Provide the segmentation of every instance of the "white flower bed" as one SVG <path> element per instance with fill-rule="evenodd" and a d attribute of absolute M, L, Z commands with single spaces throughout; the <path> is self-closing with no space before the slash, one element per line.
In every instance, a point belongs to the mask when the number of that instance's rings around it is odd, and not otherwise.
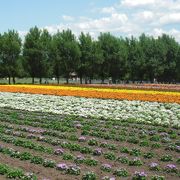
<path fill-rule="evenodd" d="M 32 111 L 50 112 L 52 113 L 70 115 L 76 115 L 86 117 L 92 117 L 108 119 L 109 118 L 117 120 L 127 120 L 131 119 L 136 122 L 153 123 L 172 125 L 180 126 L 180 104 L 172 103 L 143 102 L 141 101 L 131 101 L 123 100 L 125 101 L 115 100 L 106 100 L 91 98 L 81 98 L 69 96 L 64 96 L 42 95 L 29 94 L 17 93 L 10 93 L 0 92 L 0 107 L 9 107 L 14 109 L 18 109 Z"/>

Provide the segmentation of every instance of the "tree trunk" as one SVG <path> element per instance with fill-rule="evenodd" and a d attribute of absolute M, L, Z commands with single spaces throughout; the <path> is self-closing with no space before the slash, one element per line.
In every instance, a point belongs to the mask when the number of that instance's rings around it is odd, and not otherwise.
<path fill-rule="evenodd" d="M 60 81 L 60 78 L 58 76 L 57 78 L 57 82 L 59 85 Z"/>
<path fill-rule="evenodd" d="M 42 84 L 42 78 L 40 76 L 39 80 L 39 83 Z"/>
<path fill-rule="evenodd" d="M 80 84 L 84 83 L 82 81 L 82 77 L 80 77 Z"/>
<path fill-rule="evenodd" d="M 104 84 L 104 77 L 102 77 L 101 80 L 101 84 Z"/>
<path fill-rule="evenodd" d="M 93 83 L 92 82 L 91 78 L 90 80 L 89 78 L 89 84 Z"/>
<path fill-rule="evenodd" d="M 67 76 L 66 81 L 67 85 L 69 82 L 69 78 Z"/>
<path fill-rule="evenodd" d="M 82 81 L 82 75 L 80 75 L 80 84 L 84 83 Z"/>
<path fill-rule="evenodd" d="M 15 84 L 16 83 L 15 78 L 14 76 L 13 78 L 13 84 Z"/>
<path fill-rule="evenodd" d="M 85 84 L 88 84 L 87 77 L 85 77 Z"/>
<path fill-rule="evenodd" d="M 116 78 L 114 77 L 112 77 L 112 84 L 116 84 Z"/>
<path fill-rule="evenodd" d="M 9 84 L 11 84 L 11 77 L 9 75 L 8 80 L 9 78 Z"/>
<path fill-rule="evenodd" d="M 32 77 L 32 84 L 34 84 L 34 77 Z"/>

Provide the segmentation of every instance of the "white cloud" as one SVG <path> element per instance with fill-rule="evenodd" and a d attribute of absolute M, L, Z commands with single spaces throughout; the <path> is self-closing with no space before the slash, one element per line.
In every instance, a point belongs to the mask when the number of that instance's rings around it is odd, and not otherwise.
<path fill-rule="evenodd" d="M 29 31 L 23 31 L 19 30 L 18 32 L 20 37 L 24 37 L 28 32 Z"/>
<path fill-rule="evenodd" d="M 155 14 L 151 11 L 141 11 L 143 12 L 139 12 L 135 14 L 134 15 L 134 19 L 138 21 L 139 22 L 149 22 L 154 20 L 155 16 Z"/>
<path fill-rule="evenodd" d="M 22 41 L 23 44 L 24 42 L 26 34 L 27 36 L 28 31 L 23 31 L 19 30 L 18 33 Z"/>
<path fill-rule="evenodd" d="M 167 34 L 174 37 L 179 43 L 180 41 L 180 31 L 174 28 L 169 30 L 167 30 L 159 28 L 156 28 L 152 30 L 153 31 L 148 33 L 148 34 L 154 36 L 156 39 L 159 35 L 160 36 L 163 34 Z"/>
<path fill-rule="evenodd" d="M 65 15 L 62 16 L 63 20 L 68 21 L 74 21 L 74 17 Z"/>
<path fill-rule="evenodd" d="M 105 7 L 101 9 L 101 12 L 107 14 L 111 14 L 116 12 L 115 8 L 111 6 L 112 7 Z"/>
<path fill-rule="evenodd" d="M 176 23 L 180 23 L 180 13 L 166 13 L 168 14 L 164 14 L 161 18 L 160 16 L 160 20 L 159 20 L 161 24 L 169 24 Z"/>
<path fill-rule="evenodd" d="M 180 30 L 175 29 L 171 29 L 169 32 L 169 34 L 176 38 L 176 41 L 177 39 L 180 43 Z"/>
<path fill-rule="evenodd" d="M 170 10 L 180 10 L 180 0 L 122 0 L 120 4 L 122 6 L 130 8 L 143 8 L 141 7 L 148 9 L 153 9 L 155 10 L 163 8 Z"/>
<path fill-rule="evenodd" d="M 155 0 L 122 0 L 121 5 L 129 7 L 130 7 L 145 6 L 154 4 L 155 2 Z"/>
<path fill-rule="evenodd" d="M 178 29 L 180 21 L 180 0 L 122 0 L 116 4 L 112 4 L 108 7 L 104 7 L 100 8 L 96 7 L 94 3 L 90 12 L 97 16 L 94 18 L 87 16 L 80 16 L 75 18 L 71 16 L 63 15 L 62 17 L 64 21 L 62 23 L 54 25 L 49 25 L 45 27 L 49 32 L 53 34 L 59 30 L 67 29 L 71 29 L 75 34 L 75 35 L 79 35 L 82 31 L 86 33 L 89 32 L 93 37 L 97 37 L 100 32 L 110 32 L 116 35 L 120 36 L 122 35 L 129 36 L 131 35 L 138 36 L 142 33 L 147 33 L 156 37 L 164 33 L 167 33 L 173 36 L 180 42 L 180 32 Z"/>

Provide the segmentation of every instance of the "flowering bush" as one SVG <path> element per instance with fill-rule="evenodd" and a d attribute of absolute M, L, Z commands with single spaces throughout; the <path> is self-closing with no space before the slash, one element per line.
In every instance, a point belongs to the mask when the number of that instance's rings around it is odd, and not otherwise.
<path fill-rule="evenodd" d="M 134 174 L 133 178 L 131 179 L 136 180 L 146 180 L 147 179 L 147 175 L 144 171 L 140 172 L 136 171 Z"/>
<path fill-rule="evenodd" d="M 67 164 L 63 163 L 60 163 L 56 165 L 57 170 L 63 171 L 67 171 L 68 167 Z"/>
<path fill-rule="evenodd" d="M 64 152 L 64 150 L 60 148 L 54 150 L 54 154 L 58 155 L 62 155 Z"/>
<path fill-rule="evenodd" d="M 82 136 L 78 138 L 79 142 L 85 142 L 86 141 L 86 137 Z"/>
<path fill-rule="evenodd" d="M 69 166 L 66 172 L 68 174 L 75 175 L 79 175 L 80 173 L 80 167 L 79 167 L 76 165 L 69 165 Z"/>
<path fill-rule="evenodd" d="M 177 169 L 176 165 L 172 164 L 167 164 L 165 168 L 165 171 L 169 173 L 177 173 L 178 169 Z"/>
<path fill-rule="evenodd" d="M 160 171 L 160 167 L 159 167 L 158 163 L 153 162 L 148 166 L 150 166 L 150 170 L 156 171 Z"/>
<path fill-rule="evenodd" d="M 101 170 L 108 172 L 110 172 L 112 168 L 113 167 L 109 164 L 102 164 L 101 166 Z"/>
<path fill-rule="evenodd" d="M 85 159 L 84 156 L 80 155 L 79 155 L 75 158 L 74 162 L 78 164 L 84 163 Z"/>
<path fill-rule="evenodd" d="M 20 179 L 25 180 L 37 180 L 37 177 L 32 173 L 28 173 L 30 172 L 26 173 L 22 176 L 22 178 Z"/>
<path fill-rule="evenodd" d="M 93 152 L 93 154 L 99 156 L 103 153 L 101 148 L 96 148 Z"/>

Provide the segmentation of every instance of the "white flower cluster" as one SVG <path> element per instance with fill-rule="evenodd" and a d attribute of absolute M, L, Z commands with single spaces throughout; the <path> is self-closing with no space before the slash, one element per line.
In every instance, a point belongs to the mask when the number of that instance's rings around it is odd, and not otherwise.
<path fill-rule="evenodd" d="M 103 99 L 87 98 L 83 98 L 68 96 L 60 96 L 32 94 L 14 93 L 0 92 L 0 107 L 6 107 L 23 110 L 32 111 L 48 112 L 57 114 L 68 115 L 75 115 L 85 117 L 91 117 L 108 119 L 123 120 L 130 120 L 138 122 L 149 123 L 149 124 L 154 123 L 160 124 L 180 126 L 180 104 L 172 103 L 145 102 L 139 101 L 132 101 L 122 100 L 124 101 L 108 99 L 104 100 Z"/>

